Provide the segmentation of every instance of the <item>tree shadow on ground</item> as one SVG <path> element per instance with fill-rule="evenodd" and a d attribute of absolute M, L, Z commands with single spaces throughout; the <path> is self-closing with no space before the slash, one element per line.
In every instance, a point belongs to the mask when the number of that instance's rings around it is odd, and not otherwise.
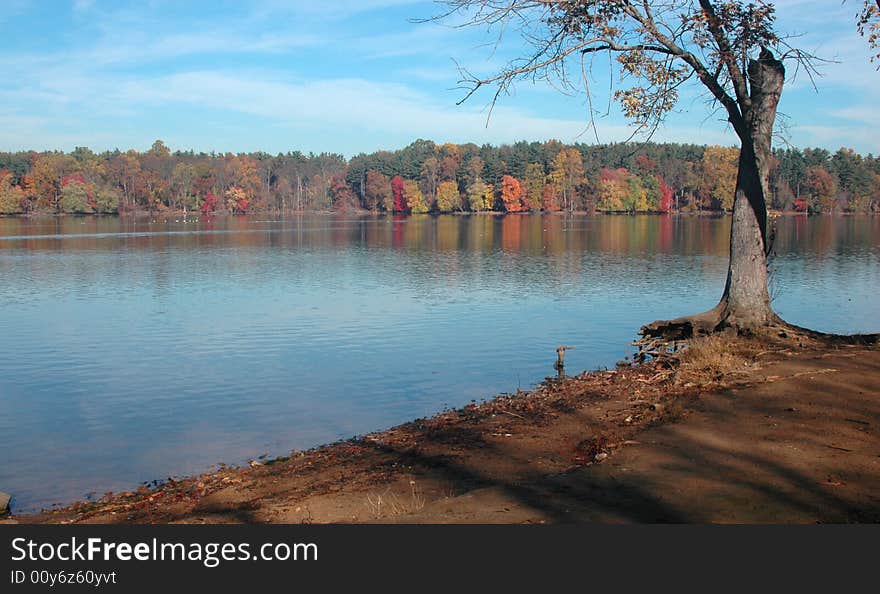
<path fill-rule="evenodd" d="M 448 483 L 459 493 L 487 487 L 498 491 L 499 499 L 533 511 L 537 520 L 556 522 L 576 521 L 677 523 L 734 522 L 880 522 L 880 479 L 873 459 L 880 444 L 874 428 L 880 425 L 880 401 L 867 385 L 838 386 L 832 378 L 817 387 L 816 377 L 792 381 L 783 391 L 768 388 L 745 397 L 732 390 L 706 395 L 692 404 L 693 417 L 645 430 L 638 438 L 643 444 L 621 449 L 600 464 L 576 468 L 560 474 L 546 474 L 527 464 L 512 477 L 493 472 L 486 458 L 515 458 L 514 446 L 492 441 L 482 443 L 478 457 L 429 455 L 420 447 L 405 449 L 369 444 L 431 480 Z M 459 520 L 481 522 L 491 518 L 478 510 L 460 510 Z M 424 512 L 399 521 L 444 521 Z M 482 441 L 481 434 L 464 435 L 458 426 L 455 441 Z M 835 441 L 851 445 L 842 448 L 831 443 Z"/>

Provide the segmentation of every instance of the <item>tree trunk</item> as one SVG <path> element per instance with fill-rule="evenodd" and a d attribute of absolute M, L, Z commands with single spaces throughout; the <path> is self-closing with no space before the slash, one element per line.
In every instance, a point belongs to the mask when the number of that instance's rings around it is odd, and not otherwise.
<path fill-rule="evenodd" d="M 765 196 L 762 186 L 760 160 L 747 142 L 743 142 L 739 163 L 731 226 L 729 266 L 725 289 L 717 308 L 718 319 L 717 325 L 734 327 L 740 330 L 753 331 L 775 319 L 770 305 L 766 251 L 766 224 L 767 218 Z"/>
<path fill-rule="evenodd" d="M 764 49 L 759 59 L 749 61 L 750 105 L 743 112 L 744 124 L 740 133 L 742 144 L 739 161 L 731 227 L 730 255 L 727 279 L 721 300 L 716 307 L 705 313 L 675 320 L 655 322 L 640 329 L 643 336 L 676 340 L 729 328 L 746 333 L 754 333 L 780 320 L 771 308 L 768 287 L 767 252 L 767 216 L 766 197 L 769 193 L 768 183 L 773 126 L 784 81 L 784 66 Z"/>
<path fill-rule="evenodd" d="M 746 133 L 742 139 L 731 230 L 729 271 L 724 293 L 720 302 L 721 314 L 720 324 L 751 332 L 778 320 L 771 307 L 768 289 L 767 250 L 767 213 L 766 198 L 769 194 L 769 176 L 772 136 L 777 107 L 783 86 L 785 73 L 783 65 L 766 50 L 762 50 L 760 59 L 750 61 L 748 70 L 750 86 L 751 107 L 745 112 Z"/>

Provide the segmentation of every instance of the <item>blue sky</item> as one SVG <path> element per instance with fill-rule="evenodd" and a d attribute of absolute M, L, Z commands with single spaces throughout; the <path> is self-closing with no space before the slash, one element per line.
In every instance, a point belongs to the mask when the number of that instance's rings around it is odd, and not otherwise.
<path fill-rule="evenodd" d="M 370 0 L 191 2 L 152 0 L 133 2 L 90 0 L 60 1 L 4 0 L 0 18 L 0 150 L 94 148 L 146 149 L 158 137 L 174 149 L 214 151 L 333 151 L 349 156 L 358 152 L 399 148 L 418 138 L 455 142 L 496 143 L 554 138 L 567 142 L 620 141 L 629 136 L 627 122 L 614 107 L 604 116 L 606 98 L 597 90 L 593 103 L 602 107 L 595 132 L 587 129 L 587 107 L 583 96 L 567 96 L 545 85 L 517 84 L 514 95 L 502 98 L 486 127 L 487 91 L 456 107 L 462 95 L 453 58 L 477 74 L 489 74 L 520 48 L 512 35 L 494 52 L 484 31 L 410 22 L 436 13 L 439 6 L 424 0 Z M 869 51 L 852 24 L 856 0 L 780 0 L 777 4 L 779 29 L 799 36 L 797 45 L 838 63 L 826 64 L 816 89 L 800 74 L 786 86 L 781 105 L 788 141 L 795 146 L 851 147 L 863 153 L 880 153 L 880 74 L 868 60 Z M 655 140 L 731 144 L 736 140 L 717 115 L 711 115 L 696 87 L 685 90 L 678 110 L 655 136 Z M 598 64 L 593 79 L 594 89 L 608 89 L 606 69 Z"/>

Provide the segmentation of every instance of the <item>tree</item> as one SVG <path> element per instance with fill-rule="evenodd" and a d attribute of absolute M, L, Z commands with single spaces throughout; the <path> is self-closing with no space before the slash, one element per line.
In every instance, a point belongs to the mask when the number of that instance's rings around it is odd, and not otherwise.
<path fill-rule="evenodd" d="M 598 206 L 600 210 L 612 212 L 620 212 L 628 210 L 627 206 L 629 189 L 629 185 L 627 179 L 629 175 L 627 170 L 623 168 L 613 169 L 603 168 L 600 173 L 599 190 L 599 202 Z"/>
<path fill-rule="evenodd" d="M 60 202 L 60 207 L 63 212 L 81 214 L 86 214 L 93 213 L 95 209 L 94 193 L 84 180 L 81 175 L 71 175 L 62 179 L 62 186 Z"/>
<path fill-rule="evenodd" d="M 528 209 L 534 212 L 542 209 L 542 196 L 546 178 L 543 165 L 540 163 L 531 163 L 526 166 L 523 182 L 525 189 L 524 205 Z"/>
<path fill-rule="evenodd" d="M 480 180 L 482 180 L 485 167 L 485 164 L 482 158 L 478 156 L 473 156 L 468 162 L 466 168 L 465 181 L 468 186 Z"/>
<path fill-rule="evenodd" d="M 837 183 L 833 176 L 823 167 L 819 166 L 814 166 L 807 169 L 806 182 L 806 190 L 808 194 L 807 206 L 810 211 L 830 213 L 834 211 L 834 199 L 837 193 Z"/>
<path fill-rule="evenodd" d="M 484 183 L 479 177 L 473 183 L 468 186 L 467 191 L 468 204 L 471 211 L 476 212 L 491 210 L 494 202 L 494 188 L 489 184 Z"/>
<path fill-rule="evenodd" d="M 581 154 L 576 148 L 568 148 L 560 151 L 552 162 L 552 169 L 549 175 L 550 182 L 556 187 L 557 194 L 561 199 L 561 205 L 563 210 L 573 211 L 575 207 L 575 201 L 577 197 L 577 189 L 584 181 L 583 159 Z"/>
<path fill-rule="evenodd" d="M 461 198 L 457 184 L 453 181 L 444 181 L 439 184 L 437 191 L 437 196 L 436 201 L 437 209 L 441 212 L 452 212 L 461 208 Z"/>
<path fill-rule="evenodd" d="M 210 216 L 215 213 L 220 202 L 219 197 L 209 190 L 205 195 L 203 200 L 200 206 L 200 210 L 203 215 Z"/>
<path fill-rule="evenodd" d="M 660 196 L 659 210 L 662 212 L 669 212 L 673 210 L 674 193 L 672 189 L 662 178 L 658 178 L 661 198 Z"/>
<path fill-rule="evenodd" d="M 6 171 L 0 170 L 0 214 L 16 214 L 23 211 L 24 191 L 18 186 L 12 184 L 12 174 Z"/>
<path fill-rule="evenodd" d="M 405 180 L 403 187 L 403 195 L 405 199 L 408 211 L 415 214 L 427 213 L 430 209 L 420 188 L 416 181 L 409 180 Z"/>
<path fill-rule="evenodd" d="M 707 146 L 701 162 L 702 174 L 700 186 L 700 194 L 709 202 L 708 207 L 715 209 L 722 209 L 728 211 L 732 209 L 736 185 L 737 163 L 739 156 L 739 151 L 735 148 L 716 146 Z"/>
<path fill-rule="evenodd" d="M 506 212 L 520 212 L 524 210 L 523 202 L 522 201 L 525 196 L 525 190 L 519 181 L 514 176 L 506 175 L 502 177 L 501 186 L 501 197 L 502 203 Z"/>
<path fill-rule="evenodd" d="M 226 176 L 227 184 L 225 189 L 235 186 L 242 190 L 250 202 L 261 193 L 262 182 L 259 170 L 259 166 L 256 160 L 246 155 L 239 155 L 228 158 L 226 165 Z"/>
<path fill-rule="evenodd" d="M 872 57 L 872 60 L 880 59 L 880 0 L 863 0 L 863 4 L 857 16 L 857 27 L 860 34 L 868 40 L 869 47 L 877 51 Z"/>
<path fill-rule="evenodd" d="M 494 100 L 508 92 L 516 81 L 543 78 L 572 87 L 587 77 L 569 76 L 569 58 L 589 70 L 589 56 L 604 52 L 614 57 L 622 76 L 633 84 L 614 92 L 624 114 L 633 121 L 638 130 L 653 131 L 677 103 L 679 87 L 691 78 L 700 82 L 704 91 L 723 112 L 741 143 L 735 191 L 727 281 L 718 306 L 703 314 L 644 326 L 641 331 L 646 337 L 671 338 L 711 332 L 727 327 L 754 333 L 780 321 L 770 306 L 767 264 L 767 200 L 772 131 L 786 70 L 776 55 L 784 51 L 783 58 L 793 58 L 810 68 L 809 55 L 793 49 L 775 32 L 775 7 L 766 1 L 708 0 L 691 1 L 665 0 L 444 0 L 451 9 L 440 18 L 463 15 L 469 24 L 506 31 L 519 30 L 532 49 L 524 58 L 510 62 L 495 74 L 480 78 L 463 71 L 464 82 L 471 87 L 463 101 L 485 86 L 495 86 Z"/>
<path fill-rule="evenodd" d="M 648 199 L 648 194 L 640 178 L 637 175 L 627 174 L 627 190 L 626 194 L 625 207 L 628 212 L 643 212 L 649 210 Z"/>
<path fill-rule="evenodd" d="M 404 213 L 409 211 L 404 191 L 405 187 L 404 180 L 398 175 L 391 180 L 391 185 L 393 196 L 393 212 L 398 213 Z"/>
<path fill-rule="evenodd" d="M 437 158 L 432 156 L 425 160 L 421 167 L 420 184 L 420 188 L 426 196 L 429 204 L 433 204 L 436 199 L 437 189 L 440 182 L 440 162 Z"/>
<path fill-rule="evenodd" d="M 392 198 L 391 180 L 387 176 L 376 170 L 369 170 L 366 175 L 364 194 L 365 200 L 365 206 L 370 210 L 382 209 L 383 210 L 389 210 L 393 209 Z"/>
<path fill-rule="evenodd" d="M 119 205 L 120 210 L 128 211 L 134 208 L 136 195 L 141 177 L 141 167 L 137 155 L 134 151 L 129 151 L 125 153 L 117 155 L 110 163 L 110 174 L 112 178 L 122 192 L 122 199 Z"/>
<path fill-rule="evenodd" d="M 186 210 L 187 206 L 190 202 L 195 190 L 195 183 L 197 175 L 195 167 L 188 163 L 182 162 L 175 165 L 171 178 L 171 187 L 174 200 L 173 208 L 182 208 Z"/>
<path fill-rule="evenodd" d="M 252 199 L 246 190 L 236 185 L 228 187 L 224 194 L 226 201 L 227 210 L 235 214 L 245 214 Z"/>
<path fill-rule="evenodd" d="M 542 191 L 542 209 L 549 212 L 561 211 L 555 186 L 546 183 Z"/>
<path fill-rule="evenodd" d="M 41 210 L 60 212 L 60 204 L 63 178 L 75 170 L 76 164 L 74 158 L 59 152 L 51 152 L 34 155 L 31 171 L 28 177 L 28 185 L 35 199 L 36 207 Z"/>
<path fill-rule="evenodd" d="M 357 195 L 346 180 L 344 174 L 341 172 L 331 177 L 329 191 L 332 199 L 333 205 L 337 210 L 345 211 L 355 207 L 358 202 Z"/>
<path fill-rule="evenodd" d="M 102 214 L 115 214 L 118 212 L 119 202 L 119 194 L 117 190 L 113 188 L 99 188 L 95 194 L 95 211 Z"/>

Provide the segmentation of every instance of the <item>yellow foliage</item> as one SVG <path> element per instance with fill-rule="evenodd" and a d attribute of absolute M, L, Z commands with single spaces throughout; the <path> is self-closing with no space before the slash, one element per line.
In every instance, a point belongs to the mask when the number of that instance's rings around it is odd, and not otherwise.
<path fill-rule="evenodd" d="M 702 193 L 714 199 L 724 210 L 732 210 L 735 191 L 739 154 L 739 149 L 733 147 L 707 146 L 704 152 L 702 163 L 702 176 L 701 189 Z"/>
<path fill-rule="evenodd" d="M 446 181 L 439 184 L 437 191 L 437 207 L 440 212 L 451 212 L 459 208 L 461 202 L 457 184 L 451 181 Z"/>
<path fill-rule="evenodd" d="M 415 214 L 428 212 L 429 208 L 424 198 L 423 194 L 419 188 L 417 182 L 410 180 L 406 180 L 404 184 L 404 193 L 410 212 Z"/>

